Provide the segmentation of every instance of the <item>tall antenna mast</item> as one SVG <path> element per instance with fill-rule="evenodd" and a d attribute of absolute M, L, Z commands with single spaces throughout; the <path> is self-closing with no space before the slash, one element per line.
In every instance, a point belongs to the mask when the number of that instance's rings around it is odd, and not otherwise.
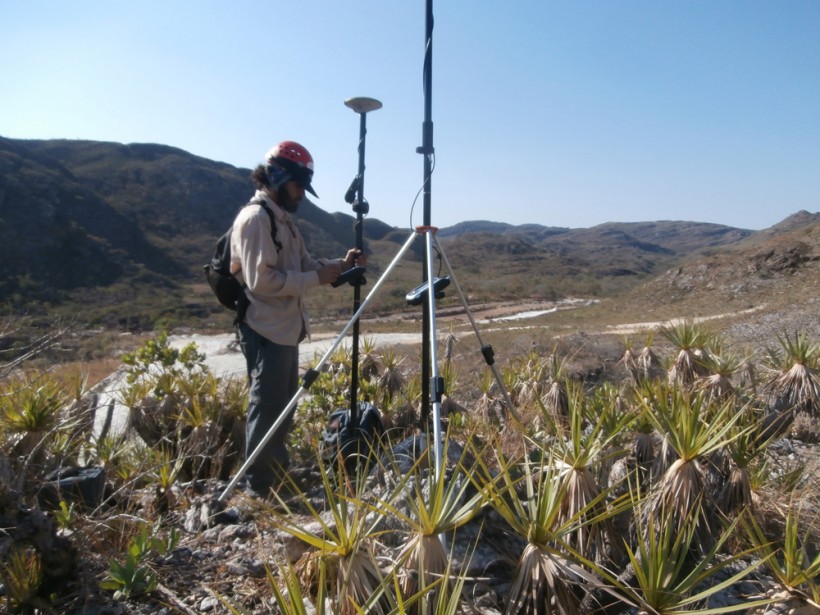
<path fill-rule="evenodd" d="M 423 155 L 423 225 L 427 227 L 431 226 L 431 178 L 434 156 L 432 110 L 432 87 L 433 21 L 432 0 L 426 0 L 425 39 L 425 51 L 423 67 L 424 116 L 422 131 L 422 146 L 415 151 Z M 429 418 L 430 398 L 430 380 L 431 368 L 429 360 L 431 343 L 435 343 L 435 339 L 431 341 L 429 332 L 431 315 L 426 301 L 423 312 L 422 365 L 421 383 L 422 389 L 422 403 L 420 420 L 422 427 L 426 427 Z M 423 270 L 423 282 L 428 280 L 428 264 L 426 255 Z"/>

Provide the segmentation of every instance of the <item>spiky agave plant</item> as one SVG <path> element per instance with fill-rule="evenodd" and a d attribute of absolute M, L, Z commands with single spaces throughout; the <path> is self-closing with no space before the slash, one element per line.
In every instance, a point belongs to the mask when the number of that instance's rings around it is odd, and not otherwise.
<path fill-rule="evenodd" d="M 661 328 L 661 334 L 677 348 L 677 353 L 668 372 L 668 383 L 688 387 L 699 377 L 707 373 L 701 362 L 705 353 L 705 349 L 709 342 L 709 337 L 702 328 L 689 319 L 684 321 Z"/>
<path fill-rule="evenodd" d="M 479 457 L 480 470 L 472 475 L 478 488 L 486 492 L 489 504 L 506 522 L 511 530 L 528 542 L 519 558 L 505 610 L 506 615 L 551 615 L 556 614 L 571 615 L 578 614 L 580 602 L 576 590 L 579 586 L 595 585 L 607 574 L 595 564 L 568 544 L 569 537 L 583 524 L 603 521 L 605 517 L 618 511 L 608 511 L 602 516 L 592 512 L 602 503 L 599 498 L 567 520 L 562 512 L 570 485 L 564 478 L 565 466 L 548 453 L 534 463 L 525 456 L 519 463 L 505 459 L 496 451 L 499 470 L 495 475 L 484 465 Z"/>
<path fill-rule="evenodd" d="M 553 444 L 556 465 L 561 471 L 562 478 L 566 483 L 566 490 L 560 506 L 560 513 L 557 520 L 561 526 L 579 521 L 573 531 L 565 536 L 566 543 L 589 559 L 600 563 L 608 559 L 608 546 L 618 547 L 618 542 L 613 534 L 605 500 L 606 495 L 601 489 L 595 477 L 595 464 L 606 465 L 608 456 L 618 455 L 618 451 L 610 448 L 617 442 L 631 418 L 625 414 L 617 415 L 600 403 L 588 404 L 592 411 L 587 425 L 587 405 L 582 388 L 578 385 L 570 385 L 568 393 L 568 429 L 565 436 L 557 438 Z M 611 416 L 613 420 L 601 419 L 605 416 Z"/>
<path fill-rule="evenodd" d="M 757 386 L 759 377 L 756 362 L 756 355 L 754 351 L 748 348 L 743 352 L 738 371 L 739 381 L 739 385 L 741 389 L 753 395 L 757 394 Z"/>
<path fill-rule="evenodd" d="M 395 395 L 390 397 L 389 403 L 386 402 L 386 398 L 382 397 L 383 403 L 381 407 L 386 435 L 392 440 L 400 440 L 413 433 L 418 425 L 420 412 L 421 392 L 421 382 L 419 374 L 411 378 L 397 390 Z"/>
<path fill-rule="evenodd" d="M 818 532 L 816 525 L 811 523 L 801 528 L 801 511 L 793 498 L 785 513 L 785 523 L 782 535 L 773 538 L 767 535 L 751 514 L 743 516 L 747 533 L 757 553 L 765 562 L 767 569 L 791 594 L 802 598 L 820 610 L 820 552 L 810 553 L 810 546 L 816 537 L 811 534 Z"/>
<path fill-rule="evenodd" d="M 759 428 L 754 422 L 754 417 L 751 421 L 744 419 L 731 430 L 738 433 L 735 437 L 731 437 L 726 450 L 731 462 L 728 473 L 717 495 L 717 503 L 720 509 L 726 514 L 752 509 L 755 499 L 753 476 L 754 464 L 763 461 L 763 456 L 771 440 L 763 440 L 758 437 Z M 749 406 L 745 406 L 739 411 L 752 418 L 753 413 L 749 411 Z"/>
<path fill-rule="evenodd" d="M 0 421 L 9 437 L 10 443 L 8 453 L 9 457 L 31 457 L 35 455 L 41 459 L 47 448 L 47 440 L 52 437 L 55 429 L 62 429 L 60 413 L 67 400 L 62 384 L 50 375 L 44 374 L 28 374 L 12 380 L 4 385 L 0 391 Z"/>
<path fill-rule="evenodd" d="M 462 598 L 466 577 L 462 574 L 456 574 L 453 568 L 454 557 L 450 557 L 443 574 L 426 587 L 421 587 L 417 593 L 404 601 L 391 615 L 403 615 L 411 612 L 417 604 L 422 610 L 425 606 L 432 615 L 456 615 L 463 612 L 462 605 Z M 425 604 L 421 601 L 429 596 L 434 596 L 434 602 L 429 601 Z"/>
<path fill-rule="evenodd" d="M 644 343 L 644 346 L 637 356 L 636 361 L 639 371 L 639 376 L 641 381 L 651 381 L 660 378 L 664 372 L 662 359 L 655 353 L 652 347 L 654 337 L 654 333 L 650 333 Z"/>
<path fill-rule="evenodd" d="M 185 382 L 180 384 L 180 391 L 186 400 L 177 419 L 177 447 L 178 455 L 186 458 L 185 478 L 206 478 L 212 475 L 212 470 L 218 474 L 221 468 L 217 452 L 224 449 L 225 424 L 233 420 L 224 411 L 224 405 L 220 398 L 220 379 L 208 372 L 194 375 Z"/>
<path fill-rule="evenodd" d="M 695 526 L 698 530 L 698 540 L 694 543 L 701 549 L 708 547 L 712 540 L 710 525 L 713 512 L 712 505 L 714 494 L 703 497 L 706 484 L 703 463 L 710 454 L 727 446 L 751 428 L 732 430 L 742 415 L 731 402 L 709 407 L 704 397 L 677 387 L 670 389 L 659 387 L 652 399 L 644 398 L 642 402 L 655 427 L 665 438 L 678 457 L 660 477 L 654 493 L 650 496 L 653 503 L 649 509 L 659 521 L 676 523 L 681 531 L 687 516 L 697 512 Z"/>
<path fill-rule="evenodd" d="M 141 379 L 135 379 L 122 389 L 117 392 L 118 401 L 129 410 L 128 417 L 128 429 L 133 431 L 146 443 L 150 446 L 168 445 L 175 431 L 175 417 L 177 413 L 174 394 L 165 394 L 161 399 L 152 392 L 153 388 L 151 383 Z"/>
<path fill-rule="evenodd" d="M 632 450 L 641 478 L 642 484 L 645 486 L 655 461 L 655 448 L 654 425 L 651 419 L 648 415 L 649 411 L 645 406 L 633 416 L 634 419 L 632 425 L 635 436 Z"/>
<path fill-rule="evenodd" d="M 543 394 L 543 387 L 544 373 L 546 369 L 546 362 L 531 351 L 526 358 L 526 362 L 522 368 L 518 371 L 519 377 L 515 385 L 509 388 L 515 393 L 515 400 L 519 408 L 523 410 L 535 407 Z"/>
<path fill-rule="evenodd" d="M 781 352 L 768 350 L 769 367 L 775 374 L 764 386 L 764 391 L 777 401 L 786 407 L 804 411 L 814 416 L 820 412 L 820 376 L 818 370 L 820 359 L 820 345 L 811 341 L 806 334 L 801 332 L 793 335 L 786 334 L 777 337 L 781 347 Z"/>
<path fill-rule="evenodd" d="M 76 370 L 67 374 L 65 390 L 70 403 L 65 410 L 65 420 L 74 425 L 71 436 L 75 438 L 87 439 L 93 430 L 95 410 L 93 406 L 94 396 L 89 395 L 88 374 Z"/>
<path fill-rule="evenodd" d="M 623 339 L 624 352 L 617 364 L 623 367 L 627 374 L 628 379 L 632 382 L 637 382 L 640 377 L 640 371 L 635 353 L 634 354 L 632 341 L 627 338 Z"/>
<path fill-rule="evenodd" d="M 145 450 L 146 458 L 152 465 L 148 468 L 147 477 L 153 484 L 154 488 L 153 511 L 154 515 L 163 515 L 174 509 L 177 503 L 177 497 L 172 488 L 176 484 L 187 458 L 183 456 L 172 455 L 164 449 L 154 449 L 149 447 Z"/>
<path fill-rule="evenodd" d="M 9 613 L 55 613 L 48 601 L 40 594 L 44 576 L 43 564 L 39 555 L 35 550 L 14 544 L 4 558 L 4 562 L 0 566 L 0 577 L 3 581 L 5 600 Z"/>
<path fill-rule="evenodd" d="M 550 357 L 548 365 L 549 379 L 546 391 L 542 399 L 543 406 L 548 416 L 552 418 L 556 425 L 560 427 L 564 424 L 568 415 L 568 400 L 564 375 L 564 361 L 554 353 Z"/>
<path fill-rule="evenodd" d="M 706 357 L 702 360 L 702 364 L 707 373 L 696 380 L 695 387 L 705 395 L 709 401 L 720 401 L 728 399 L 736 394 L 732 379 L 741 367 L 741 361 L 736 355 L 725 352 L 718 353 L 713 351 L 708 353 Z"/>
<path fill-rule="evenodd" d="M 366 500 L 363 480 L 353 480 L 347 475 L 344 464 L 336 464 L 336 477 L 332 476 L 333 469 L 326 467 L 317 452 L 326 500 L 326 513 L 316 510 L 305 495 L 298 495 L 300 505 L 321 528 L 321 534 L 315 534 L 305 529 L 302 522 L 291 516 L 287 503 L 274 491 L 279 509 L 270 509 L 273 525 L 314 548 L 301 559 L 300 572 L 303 578 L 303 585 L 316 587 L 316 596 L 328 594 L 332 602 L 332 612 L 344 615 L 352 615 L 360 612 L 362 605 L 370 604 L 368 612 L 378 614 L 389 612 L 394 604 L 392 596 L 384 591 L 384 576 L 377 562 L 378 516 L 367 515 L 373 508 Z M 327 587 L 317 585 L 320 581 L 327 583 Z M 292 490 L 299 491 L 291 482 Z"/>
<path fill-rule="evenodd" d="M 382 513 L 399 518 L 409 529 L 409 537 L 397 558 L 402 571 L 401 594 L 406 600 L 426 587 L 432 587 L 437 580 L 447 575 L 450 564 L 447 545 L 458 529 L 473 519 L 481 510 L 485 501 L 485 494 L 481 491 L 470 494 L 472 483 L 468 477 L 473 474 L 474 464 L 469 453 L 463 449 L 453 471 L 437 471 L 434 460 L 430 458 L 432 451 L 429 445 L 426 450 L 427 460 L 422 456 L 416 463 L 411 471 L 406 473 L 393 493 L 407 495 L 401 499 L 408 512 L 400 505 L 397 497 L 378 502 L 377 507 Z M 420 596 L 411 613 L 431 613 L 433 606 L 438 602 L 438 589 Z M 443 458 L 447 459 L 451 442 L 449 437 L 444 439 Z M 401 475 L 394 467 L 394 474 Z"/>
<path fill-rule="evenodd" d="M 359 373 L 362 379 L 369 380 L 378 378 L 379 374 L 379 368 L 378 359 L 376 353 L 376 343 L 374 338 L 367 336 L 363 336 L 361 342 L 361 351 L 359 357 Z"/>
<path fill-rule="evenodd" d="M 484 371 L 481 376 L 480 383 L 481 395 L 477 403 L 476 410 L 478 415 L 487 423 L 493 423 L 497 422 L 503 424 L 503 418 L 502 403 L 499 397 L 496 393 L 496 382 L 491 371 Z"/>
<path fill-rule="evenodd" d="M 642 470 L 648 470 L 648 474 L 642 477 L 656 484 L 679 457 L 677 452 L 670 442 L 669 434 L 665 432 L 658 432 L 653 415 L 656 411 L 656 399 L 663 399 L 669 387 L 666 383 L 656 379 L 652 381 L 642 380 L 633 392 L 635 406 L 637 413 L 636 426 L 642 434 L 637 437 L 642 443 L 641 459 L 648 452 L 651 444 L 651 462 Z M 659 445 L 655 446 L 655 439 L 659 439 Z M 636 459 L 639 453 L 636 449 Z"/>
<path fill-rule="evenodd" d="M 599 484 L 603 485 L 608 482 L 613 465 L 626 454 L 629 447 L 629 427 L 638 413 L 632 407 L 624 390 L 619 390 L 613 383 L 605 382 L 583 396 L 582 406 L 587 426 L 584 428 L 588 433 L 593 425 L 604 443 L 596 463 Z"/>
<path fill-rule="evenodd" d="M 342 374 L 348 374 L 352 363 L 352 349 L 345 345 L 340 345 L 332 354 L 330 358 L 329 371 L 335 375 Z"/>
<path fill-rule="evenodd" d="M 219 466 L 219 478 L 226 481 L 233 471 L 233 467 L 242 457 L 245 446 L 245 427 L 246 423 L 245 410 L 248 397 L 248 388 L 249 384 L 247 378 L 223 378 L 220 384 L 220 391 L 218 398 L 221 403 L 220 422 L 222 429 L 222 435 L 223 447 L 220 453 Z"/>
<path fill-rule="evenodd" d="M 520 388 L 522 382 L 526 376 L 525 371 L 515 362 L 510 362 L 500 371 L 501 383 L 505 391 L 513 396 L 515 400 L 517 390 Z"/>
<path fill-rule="evenodd" d="M 699 557 L 693 557 L 693 545 L 699 538 L 697 509 L 690 510 L 681 518 L 678 511 L 663 508 L 659 514 L 637 514 L 636 518 L 646 520 L 646 525 L 638 531 L 636 548 L 627 547 L 630 563 L 634 573 L 635 584 L 614 583 L 618 593 L 624 596 L 627 602 L 636 605 L 640 615 L 680 615 L 692 613 L 712 614 L 748 610 L 768 604 L 769 600 L 752 601 L 718 608 L 709 607 L 708 599 L 750 574 L 760 564 L 748 566 L 743 560 L 752 550 L 721 558 L 716 557 L 718 553 L 733 534 L 738 520 L 723 529 L 711 548 Z M 707 581 L 718 576 L 726 577 L 722 571 L 738 563 L 744 563 L 740 572 L 717 583 Z"/>
<path fill-rule="evenodd" d="M 13 377 L 0 388 L 0 456 L 6 456 L 10 466 L 14 468 L 14 478 L 20 488 L 35 476 L 44 476 L 53 470 L 66 464 L 77 464 L 86 438 L 78 427 L 80 419 L 67 416 L 66 410 L 69 398 L 61 381 L 49 373 L 32 372 L 19 377 Z"/>
<path fill-rule="evenodd" d="M 395 574 L 385 578 L 384 592 L 392 591 L 386 584 L 392 583 L 392 590 L 396 597 L 396 605 L 388 615 L 402 615 L 422 611 L 428 612 L 432 615 L 456 615 L 465 612 L 462 602 L 465 582 L 468 580 L 466 576 L 455 571 L 454 559 L 451 552 L 445 572 L 426 585 L 421 587 L 410 597 L 403 597 L 398 578 Z M 476 544 L 466 556 L 466 568 L 474 553 Z M 369 612 L 369 604 L 365 604 L 361 610 L 362 615 Z"/>
<path fill-rule="evenodd" d="M 446 389 L 442 395 L 441 404 L 441 410 L 442 416 L 446 417 L 466 413 L 466 409 L 456 400 L 459 383 L 460 370 L 452 363 L 445 363 L 440 370 L 440 376 L 446 384 Z"/>
<path fill-rule="evenodd" d="M 381 352 L 381 361 L 383 368 L 378 380 L 379 389 L 382 393 L 382 397 L 381 404 L 383 409 L 389 407 L 394 399 L 400 391 L 404 383 L 404 379 L 399 368 L 405 357 L 399 355 L 393 347 L 388 347 Z"/>
<path fill-rule="evenodd" d="M 273 593 L 274 599 L 282 615 L 307 615 L 314 612 L 323 613 L 328 611 L 327 597 L 324 592 L 325 584 L 325 571 L 323 566 L 318 572 L 318 592 L 315 598 L 315 608 L 309 609 L 305 602 L 307 597 L 303 593 L 299 579 L 299 575 L 289 561 L 287 567 L 280 569 L 280 576 L 285 585 L 284 590 L 279 586 L 280 581 L 275 576 L 270 568 L 266 566 L 266 578 Z M 220 600 L 236 615 L 241 614 L 225 597 L 219 596 Z"/>

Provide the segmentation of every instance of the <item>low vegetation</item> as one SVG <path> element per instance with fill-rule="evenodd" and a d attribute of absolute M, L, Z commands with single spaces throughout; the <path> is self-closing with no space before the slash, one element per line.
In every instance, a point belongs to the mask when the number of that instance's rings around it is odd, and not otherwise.
<path fill-rule="evenodd" d="M 533 351 L 502 366 L 500 383 L 454 357 L 451 348 L 442 348 L 449 386 L 443 421 L 442 460 L 435 457 L 431 435 L 419 430 L 419 377 L 396 349 L 364 344 L 361 392 L 379 405 L 386 429 L 374 452 L 348 464 L 318 451 L 329 412 L 347 405 L 350 356 L 339 351 L 309 390 L 291 437 L 294 467 L 303 471 L 263 502 L 234 492 L 224 501 L 216 498 L 242 462 L 245 381 L 220 379 L 210 372 L 196 346 L 173 349 L 163 333 L 122 357 L 126 376 L 120 399 L 129 411 L 128 429 L 114 431 L 82 377 L 67 378 L 18 364 L 3 379 L 0 394 L 0 565 L 3 604 L 8 613 L 82 613 L 93 606 L 127 605 L 128 612 L 198 612 L 184 597 L 210 587 L 212 613 L 480 613 L 484 609 L 512 614 L 763 612 L 770 601 L 787 601 L 795 608 L 820 609 L 818 456 L 783 458 L 773 454 L 779 442 L 799 442 L 814 451 L 820 438 L 820 345 L 803 332 L 783 333 L 776 347 L 761 349 L 757 361 L 733 356 L 726 341 L 689 320 L 649 335 L 642 351 L 628 338 L 614 378 L 579 379 L 568 368 L 573 356 Z M 264 572 L 256 583 L 219 581 L 219 569 L 196 566 L 193 580 L 167 576 L 168 562 L 194 550 L 202 533 L 227 522 L 230 510 L 242 510 L 261 534 L 270 527 L 302 547 L 259 551 Z M 716 606 L 715 597 L 754 573 L 771 579 L 771 586 Z M 491 566 L 478 553 L 492 544 L 513 564 L 486 575 Z M 650 347 L 653 339 L 667 340 L 664 347 Z"/>

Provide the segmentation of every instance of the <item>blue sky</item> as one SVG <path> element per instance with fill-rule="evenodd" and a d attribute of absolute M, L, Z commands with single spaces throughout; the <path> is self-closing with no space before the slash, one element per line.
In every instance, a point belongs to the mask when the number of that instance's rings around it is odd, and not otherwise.
<path fill-rule="evenodd" d="M 432 180 L 431 221 L 440 228 L 471 219 L 577 228 L 613 221 L 690 220 L 754 229 L 767 228 L 799 210 L 820 210 L 820 0 L 561 1 L 541 0 L 434 0 L 432 113 L 436 159 Z M 254 167 L 274 143 L 289 138 L 306 144 L 316 159 L 317 204 L 326 210 L 353 213 L 342 198 L 358 167 L 359 117 L 342 103 L 353 95 L 381 99 L 383 108 L 367 116 L 365 192 L 373 216 L 401 228 L 422 223 L 422 199 L 415 200 L 423 181 L 422 137 L 425 0 L 184 1 L 0 1 L 0 136 L 31 139 L 58 138 L 165 144 L 240 167 Z"/>

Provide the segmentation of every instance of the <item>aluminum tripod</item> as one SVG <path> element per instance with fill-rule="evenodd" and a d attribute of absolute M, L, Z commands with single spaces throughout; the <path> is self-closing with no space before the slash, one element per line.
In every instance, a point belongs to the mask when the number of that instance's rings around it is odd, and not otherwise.
<path fill-rule="evenodd" d="M 465 296 L 453 274 L 450 264 L 435 236 L 436 227 L 422 226 L 413 231 L 346 325 L 315 366 L 307 370 L 303 376 L 301 386 L 260 442 L 219 497 L 219 501 L 224 500 L 240 480 L 268 442 L 278 430 L 319 375 L 323 367 L 341 343 L 348 332 L 358 321 L 362 313 L 416 239 L 420 234 L 425 237 L 427 287 L 421 290 L 429 318 L 429 331 L 422 332 L 433 342 L 429 344 L 431 374 L 430 383 L 433 394 L 431 401 L 433 413 L 434 452 L 437 479 L 440 479 L 443 468 L 441 422 L 441 399 L 444 389 L 443 379 L 439 376 L 437 364 L 435 303 L 436 299 L 435 279 L 432 268 L 434 244 L 441 255 L 450 274 L 480 344 L 485 361 L 490 366 L 511 413 L 517 419 L 516 415 L 502 379 L 494 363 L 492 347 L 483 344 L 477 325 L 469 309 Z M 428 292 L 432 286 L 434 292 Z"/>

